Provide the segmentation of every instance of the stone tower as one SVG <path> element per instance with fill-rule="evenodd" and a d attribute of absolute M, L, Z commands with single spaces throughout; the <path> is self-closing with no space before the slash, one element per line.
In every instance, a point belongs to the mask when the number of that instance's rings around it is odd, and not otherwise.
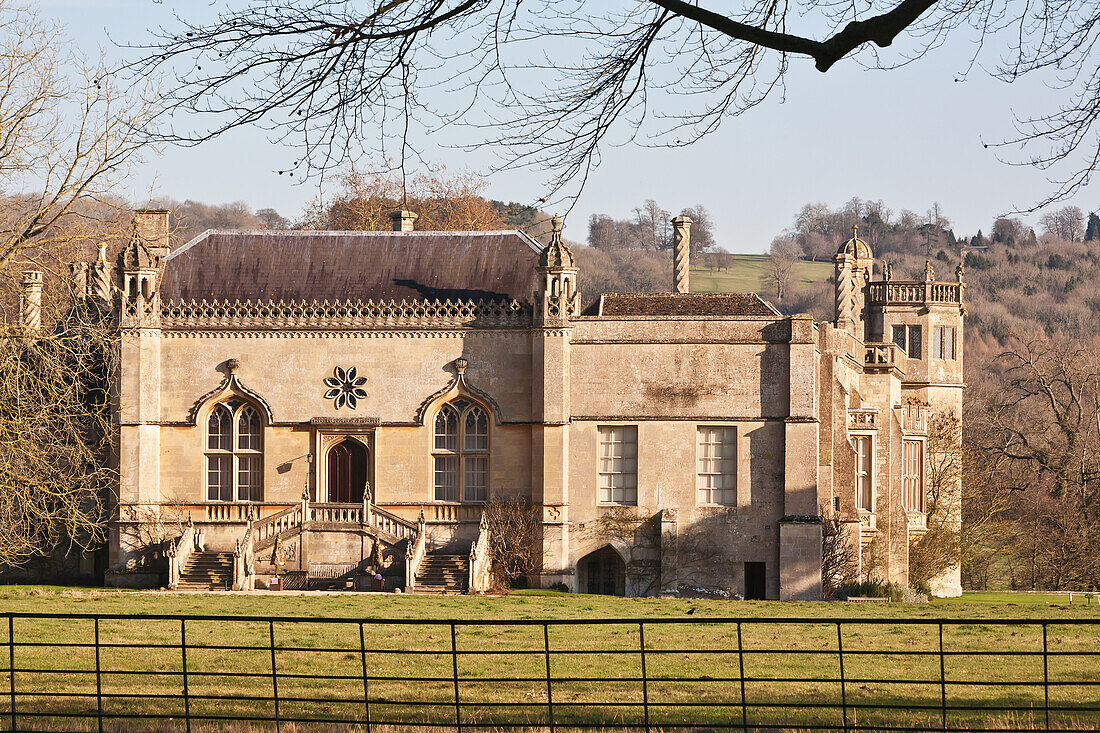
<path fill-rule="evenodd" d="M 835 318 L 834 323 L 836 327 L 849 333 L 859 339 L 865 339 L 863 323 L 865 318 L 864 309 L 864 292 L 866 283 L 873 277 L 874 263 L 873 253 L 869 245 L 858 237 L 858 227 L 853 225 L 853 237 L 842 244 L 834 258 Z"/>
<path fill-rule="evenodd" d="M 577 288 L 577 269 L 574 255 L 562 239 L 562 218 L 553 216 L 551 241 L 541 252 L 537 271 L 539 282 L 535 297 L 535 325 L 532 347 L 532 417 L 537 426 L 532 435 L 532 459 L 533 499 L 543 505 L 542 532 L 543 587 L 559 582 L 569 585 L 573 583 L 569 517 L 569 468 L 571 339 L 572 327 L 570 320 L 579 313 L 579 294 Z"/>

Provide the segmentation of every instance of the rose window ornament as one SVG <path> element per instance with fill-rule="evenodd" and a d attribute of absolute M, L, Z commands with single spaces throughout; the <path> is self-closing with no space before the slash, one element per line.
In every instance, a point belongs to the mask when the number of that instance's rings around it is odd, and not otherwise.
<path fill-rule="evenodd" d="M 339 409 L 346 405 L 352 410 L 356 409 L 358 400 L 366 398 L 368 393 L 361 387 L 368 381 L 366 377 L 358 377 L 356 367 L 351 367 L 346 370 L 339 366 L 335 366 L 333 376 L 324 379 L 324 383 L 328 388 L 324 395 L 324 399 L 334 399 L 335 408 Z"/>

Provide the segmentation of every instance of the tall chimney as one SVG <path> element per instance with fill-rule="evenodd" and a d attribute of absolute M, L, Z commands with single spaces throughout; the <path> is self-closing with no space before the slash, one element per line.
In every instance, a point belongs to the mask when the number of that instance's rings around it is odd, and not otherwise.
<path fill-rule="evenodd" d="M 692 223 L 692 219 L 683 215 L 672 218 L 674 245 L 674 292 L 684 294 L 690 293 L 689 270 L 690 246 L 690 230 Z"/>
<path fill-rule="evenodd" d="M 392 230 L 396 232 L 411 232 L 415 230 L 415 220 L 419 217 L 416 213 L 404 210 L 391 212 L 390 216 L 392 225 Z"/>
<path fill-rule="evenodd" d="M 43 279 L 43 271 L 33 270 L 23 271 L 21 283 L 23 290 L 21 298 L 21 321 L 23 326 L 29 330 L 38 330 L 41 325 Z"/>
<path fill-rule="evenodd" d="M 133 224 L 135 233 L 152 254 L 163 262 L 170 252 L 169 237 L 169 211 L 165 209 L 139 209 L 134 212 Z"/>
<path fill-rule="evenodd" d="M 112 275 L 110 266 L 107 260 L 107 244 L 102 242 L 98 244 L 98 253 L 96 261 L 91 264 L 90 273 L 89 294 L 102 305 L 111 303 L 112 297 Z"/>

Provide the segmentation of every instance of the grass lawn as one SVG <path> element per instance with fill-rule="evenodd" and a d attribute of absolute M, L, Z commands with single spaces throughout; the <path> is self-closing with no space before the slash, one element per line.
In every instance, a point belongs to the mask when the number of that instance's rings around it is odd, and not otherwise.
<path fill-rule="evenodd" d="M 741 254 L 733 256 L 733 265 L 729 269 L 717 270 L 700 266 L 691 267 L 691 289 L 696 292 L 753 292 L 762 294 L 766 297 L 775 291 L 767 281 L 770 259 L 770 255 L 758 255 Z M 794 284 L 826 281 L 833 273 L 833 264 L 824 262 L 809 262 L 800 260 L 795 265 L 792 281 Z"/>
<path fill-rule="evenodd" d="M 888 623 L 900 619 L 1049 619 L 1050 681 L 1050 697 L 1051 705 L 1093 706 L 1094 711 L 1050 714 L 1052 728 L 1100 729 L 1100 625 L 1057 624 L 1068 619 L 1100 619 L 1100 608 L 1063 597 L 983 594 L 919 605 L 630 599 L 568 594 L 516 594 L 505 597 L 446 597 L 379 595 L 179 594 L 14 586 L 0 588 L 0 612 L 211 614 L 238 618 L 186 623 L 191 716 L 269 716 L 273 714 L 270 637 L 274 633 L 281 716 L 363 720 L 363 669 L 368 670 L 372 720 L 400 725 L 428 720 L 448 725 L 455 717 L 451 627 L 430 620 L 576 620 L 544 629 L 541 625 L 456 626 L 454 634 L 463 722 L 546 725 L 550 706 L 544 677 L 550 664 L 555 721 L 565 730 L 572 724 L 642 723 L 644 712 L 638 624 L 585 624 L 589 620 L 645 618 L 646 680 L 651 724 L 673 724 L 759 724 L 840 726 L 844 723 L 837 655 L 816 653 L 837 648 L 837 627 L 818 618 L 882 619 L 885 625 L 843 626 L 847 721 L 861 725 L 940 725 L 939 626 Z M 960 729 L 999 720 L 1020 728 L 1043 726 L 1043 658 L 1017 654 L 1042 650 L 1041 625 L 998 626 L 978 623 L 944 625 L 945 695 L 949 706 L 985 705 L 983 712 L 948 711 L 948 723 Z M 174 720 L 144 729 L 181 730 L 183 670 L 178 620 L 100 620 L 100 677 L 106 713 L 164 715 Z M 95 649 L 89 645 L 95 634 L 92 620 L 15 619 L 15 641 L 42 646 L 16 646 L 16 666 L 17 672 L 16 713 L 95 713 L 96 699 L 65 696 L 96 691 Z M 365 622 L 361 644 L 359 623 L 258 622 L 239 619 L 248 616 L 422 620 L 417 625 Z M 28 718 L 20 727 L 91 730 L 95 720 L 78 729 L 64 718 Z M 740 628 L 746 705 L 742 707 L 738 625 L 707 620 L 733 617 L 748 619 Z M 0 660 L 0 728 L 8 713 L 7 678 Z M 137 720 L 107 720 L 106 730 L 137 730 Z M 659 619 L 684 618 L 692 608 L 691 624 L 660 624 Z M 6 658 L 6 630 L 0 630 L 0 657 Z M 806 623 L 781 623 L 782 618 L 806 618 Z"/>

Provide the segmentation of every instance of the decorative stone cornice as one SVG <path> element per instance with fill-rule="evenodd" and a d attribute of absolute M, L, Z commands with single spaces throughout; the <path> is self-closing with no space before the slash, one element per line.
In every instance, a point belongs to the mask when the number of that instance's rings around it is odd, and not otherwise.
<path fill-rule="evenodd" d="M 164 327 L 178 329 L 206 329 L 216 326 L 227 330 L 269 328 L 319 329 L 329 331 L 347 329 L 468 327 L 530 327 L 532 319 L 531 306 L 515 300 L 403 300 L 372 301 L 219 301 L 169 301 L 161 306 L 161 322 Z"/>

